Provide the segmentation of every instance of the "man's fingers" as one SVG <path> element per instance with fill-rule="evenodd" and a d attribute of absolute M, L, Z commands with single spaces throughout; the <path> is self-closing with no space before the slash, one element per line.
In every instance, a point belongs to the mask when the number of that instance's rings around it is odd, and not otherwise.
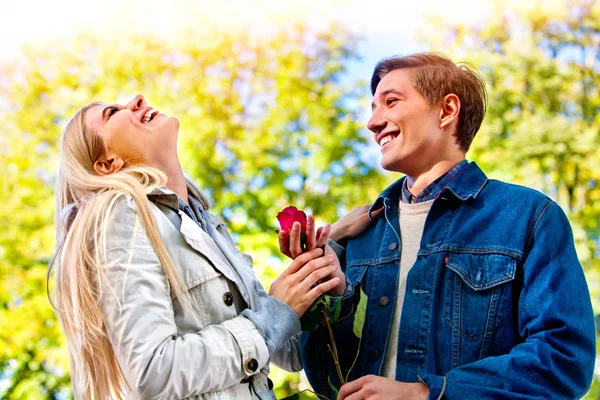
<path fill-rule="evenodd" d="M 293 259 L 297 258 L 302 253 L 301 242 L 301 224 L 298 222 L 294 222 L 290 234 L 289 248 Z"/>
<path fill-rule="evenodd" d="M 364 377 L 359 378 L 359 379 L 349 382 L 345 384 L 340 388 L 338 396 L 338 400 L 343 400 L 345 399 L 352 394 L 358 391 L 362 388 L 363 384 L 363 379 Z"/>
<path fill-rule="evenodd" d="M 321 247 L 326 245 L 328 240 L 331 229 L 331 226 L 328 224 L 321 228 L 320 229 L 317 238 L 317 242 L 316 247 Z"/>
<path fill-rule="evenodd" d="M 373 219 L 377 217 L 384 211 L 384 207 L 382 207 L 378 209 L 373 211 L 370 213 L 371 217 L 371 219 Z"/>

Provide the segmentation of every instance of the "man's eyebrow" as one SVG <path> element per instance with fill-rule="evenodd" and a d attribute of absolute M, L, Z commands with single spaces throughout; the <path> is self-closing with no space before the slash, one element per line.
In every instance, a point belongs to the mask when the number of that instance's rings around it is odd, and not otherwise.
<path fill-rule="evenodd" d="M 405 97 L 405 95 L 401 92 L 395 89 L 388 89 L 378 94 L 379 97 L 384 97 L 389 94 L 395 94 L 402 97 Z M 375 105 L 373 101 L 371 103 L 371 109 L 373 110 L 375 107 Z"/>
<path fill-rule="evenodd" d="M 404 94 L 401 92 L 395 89 L 389 89 L 380 93 L 380 96 L 385 96 L 389 94 L 396 94 L 396 95 L 404 97 Z"/>

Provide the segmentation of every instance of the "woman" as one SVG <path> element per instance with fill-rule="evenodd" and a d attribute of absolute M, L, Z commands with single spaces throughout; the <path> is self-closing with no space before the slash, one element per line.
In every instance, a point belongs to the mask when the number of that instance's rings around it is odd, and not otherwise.
<path fill-rule="evenodd" d="M 56 308 L 68 341 L 73 388 L 77 398 L 93 399 L 122 398 L 158 399 L 209 398 L 275 398 L 267 376 L 269 359 L 289 370 L 301 370 L 298 348 L 299 318 L 322 293 L 344 293 L 345 281 L 334 256 L 322 256 L 322 250 L 316 248 L 296 258 L 266 293 L 252 271 L 250 258 L 237 250 L 223 223 L 208 212 L 209 201 L 184 175 L 177 156 L 179 121 L 149 107 L 143 97 L 138 95 L 126 105 L 91 104 L 77 113 L 65 129 L 57 195 Z M 327 226 L 319 239 L 317 246 L 326 241 L 329 230 Z M 314 221 L 310 218 L 309 237 L 314 237 Z"/>

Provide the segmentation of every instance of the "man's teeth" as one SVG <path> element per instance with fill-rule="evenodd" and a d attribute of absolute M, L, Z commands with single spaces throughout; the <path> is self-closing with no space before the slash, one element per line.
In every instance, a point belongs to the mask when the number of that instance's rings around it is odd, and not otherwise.
<path fill-rule="evenodd" d="M 154 114 L 158 114 L 158 111 L 153 109 L 149 109 L 145 114 L 143 118 L 143 122 L 146 123 L 150 122 L 150 120 L 156 115 Z"/>
<path fill-rule="evenodd" d="M 390 136 L 385 136 L 380 142 L 380 147 L 381 147 L 388 143 L 394 139 L 393 136 L 389 135 Z"/>

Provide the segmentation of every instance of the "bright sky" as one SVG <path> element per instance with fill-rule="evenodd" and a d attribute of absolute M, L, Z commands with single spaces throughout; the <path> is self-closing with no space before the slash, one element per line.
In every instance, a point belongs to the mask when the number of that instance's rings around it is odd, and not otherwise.
<path fill-rule="evenodd" d="M 12 57 L 23 43 L 32 42 L 43 43 L 47 38 L 72 36 L 82 32 L 118 34 L 126 35 L 131 32 L 142 34 L 151 32 L 167 39 L 176 38 L 183 28 L 192 26 L 196 28 L 215 26 L 225 30 L 242 30 L 259 34 L 266 34 L 277 26 L 286 25 L 294 21 L 303 21 L 315 26 L 322 26 L 333 20 L 342 21 L 364 37 L 359 50 L 364 60 L 351 68 L 351 72 L 367 78 L 376 62 L 381 58 L 398 53 L 408 53 L 426 49 L 415 42 L 414 33 L 422 21 L 422 14 L 426 11 L 437 10 L 452 21 L 478 19 L 490 11 L 484 0 L 416 0 L 412 1 L 396 0 L 165 0 L 103 0 L 99 1 L 79 0 L 0 0 L 0 61 Z"/>

